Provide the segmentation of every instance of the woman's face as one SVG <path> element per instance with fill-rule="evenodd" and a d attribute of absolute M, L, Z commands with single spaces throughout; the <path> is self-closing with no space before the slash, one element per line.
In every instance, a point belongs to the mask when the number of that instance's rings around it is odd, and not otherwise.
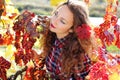
<path fill-rule="evenodd" d="M 66 5 L 62 5 L 64 6 L 59 7 L 53 14 L 51 17 L 50 27 L 50 31 L 55 32 L 58 38 L 62 38 L 67 35 L 68 35 L 70 30 L 73 25 L 73 14 Z"/>

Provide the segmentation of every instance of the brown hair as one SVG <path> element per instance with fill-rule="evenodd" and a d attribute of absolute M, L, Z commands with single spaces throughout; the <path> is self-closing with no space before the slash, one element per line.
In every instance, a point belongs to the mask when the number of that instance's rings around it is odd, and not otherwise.
<path fill-rule="evenodd" d="M 62 54 L 63 52 L 62 56 L 63 54 L 62 59 L 62 67 L 61 65 L 62 72 L 69 74 L 71 73 L 72 67 L 77 65 L 80 64 L 82 65 L 84 63 L 82 63 L 84 58 L 84 54 L 87 53 L 89 54 L 93 48 L 92 39 L 92 37 L 91 37 L 88 39 L 81 39 L 83 40 L 78 39 L 77 35 L 76 34 L 75 30 L 77 27 L 82 25 L 83 24 L 88 24 L 89 26 L 88 10 L 85 3 L 81 2 L 77 3 L 79 2 L 75 3 L 71 2 L 68 2 L 64 3 L 58 6 L 57 9 L 62 6 L 65 5 L 67 5 L 69 9 L 70 9 L 73 14 L 74 18 L 73 18 L 74 20 L 72 28 L 73 29 L 73 33 L 71 33 L 70 32 L 69 37 L 66 43 L 67 45 L 66 44 L 63 48 Z M 44 57 L 46 57 L 51 50 L 50 50 L 52 46 L 53 42 L 54 44 L 56 34 L 52 32 L 49 31 L 49 28 L 43 36 L 42 41 L 43 43 L 42 44 Z"/>

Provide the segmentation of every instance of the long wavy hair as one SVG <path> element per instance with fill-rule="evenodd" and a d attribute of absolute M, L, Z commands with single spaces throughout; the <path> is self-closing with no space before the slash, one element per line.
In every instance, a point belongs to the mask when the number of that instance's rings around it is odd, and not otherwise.
<path fill-rule="evenodd" d="M 83 67 L 83 63 L 84 55 L 87 54 L 91 53 L 91 52 L 94 47 L 93 48 L 92 36 L 88 39 L 81 40 L 78 38 L 76 33 L 75 30 L 78 26 L 79 24 L 79 26 L 83 24 L 85 24 L 89 25 L 89 15 L 87 7 L 85 3 L 81 2 L 76 2 L 78 3 L 72 2 L 66 2 L 58 6 L 56 10 L 60 7 L 64 5 L 67 5 L 70 10 L 73 14 L 73 20 L 74 18 L 73 27 L 72 25 L 73 32 L 69 34 L 69 37 L 66 43 L 67 45 L 66 44 L 63 48 L 62 54 L 63 52 L 62 57 L 62 65 L 61 67 L 62 71 L 60 72 L 63 72 L 67 74 L 70 74 L 72 69 L 72 67 L 77 66 L 79 63 L 82 67 L 81 68 L 82 71 Z M 53 44 L 55 40 L 56 34 L 52 32 L 48 29 L 47 29 L 41 40 L 42 40 L 41 43 L 42 41 L 41 45 L 43 50 L 43 54 L 40 54 L 44 57 L 45 57 L 50 53 L 52 45 Z"/>

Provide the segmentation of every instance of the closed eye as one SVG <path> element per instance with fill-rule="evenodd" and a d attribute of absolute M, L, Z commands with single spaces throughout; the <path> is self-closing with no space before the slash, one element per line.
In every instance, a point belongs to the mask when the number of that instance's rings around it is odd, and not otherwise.
<path fill-rule="evenodd" d="M 62 24 L 66 24 L 64 20 L 60 20 Z"/>

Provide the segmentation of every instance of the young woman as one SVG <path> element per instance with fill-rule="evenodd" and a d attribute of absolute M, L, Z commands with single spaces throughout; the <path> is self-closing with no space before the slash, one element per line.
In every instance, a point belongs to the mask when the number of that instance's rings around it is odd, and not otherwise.
<path fill-rule="evenodd" d="M 42 43 L 41 44 L 43 52 L 42 51 L 41 56 L 45 59 L 45 63 L 46 67 L 48 73 L 52 79 L 53 80 L 84 80 L 86 75 L 89 73 L 89 68 L 91 65 L 91 61 L 89 57 L 87 56 L 90 54 L 94 47 L 93 46 L 91 33 L 92 33 L 90 28 L 89 21 L 88 11 L 87 7 L 85 3 L 80 1 L 79 2 L 75 1 L 75 2 L 68 1 L 58 6 L 56 10 L 55 10 L 50 18 L 50 25 L 43 36 L 41 40 Z"/>

